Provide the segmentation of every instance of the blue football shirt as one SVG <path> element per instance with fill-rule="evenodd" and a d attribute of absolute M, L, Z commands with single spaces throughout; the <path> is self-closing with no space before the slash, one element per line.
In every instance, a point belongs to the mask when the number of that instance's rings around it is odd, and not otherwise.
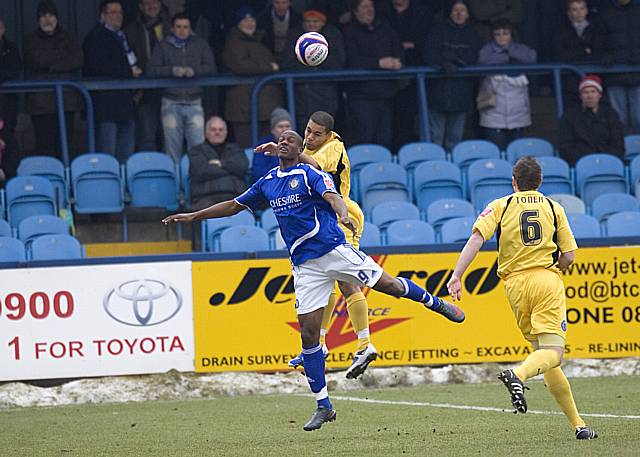
<path fill-rule="evenodd" d="M 311 259 L 321 257 L 339 245 L 346 242 L 344 234 L 338 225 L 336 215 L 330 204 L 321 197 L 327 192 L 338 193 L 331 176 L 306 164 L 298 164 L 283 171 L 278 167 L 271 170 L 255 183 L 246 191 L 235 199 L 238 203 L 251 209 L 258 208 L 262 200 L 266 199 L 273 210 L 278 222 L 282 236 L 286 244 L 293 264 L 300 265 Z"/>

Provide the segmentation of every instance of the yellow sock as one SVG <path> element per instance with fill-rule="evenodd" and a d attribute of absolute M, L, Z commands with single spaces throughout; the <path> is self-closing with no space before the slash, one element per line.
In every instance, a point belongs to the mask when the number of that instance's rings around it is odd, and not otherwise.
<path fill-rule="evenodd" d="M 354 330 L 358 337 L 358 344 L 357 351 L 365 349 L 370 342 L 370 338 L 368 320 L 368 305 L 365 297 L 362 292 L 357 292 L 346 298 L 348 314 Z"/>
<path fill-rule="evenodd" d="M 552 368 L 557 366 L 560 362 L 558 354 L 554 350 L 546 349 L 538 349 L 530 354 L 520 366 L 513 370 L 513 371 L 523 382 L 532 377 L 543 373 Z"/>
<path fill-rule="evenodd" d="M 545 372 L 544 377 L 545 384 L 552 395 L 573 427 L 585 427 L 585 423 L 579 414 L 574 400 L 569 382 L 560 367 L 554 367 Z"/>
<path fill-rule="evenodd" d="M 326 333 L 332 319 L 334 310 L 336 305 L 337 297 L 335 289 L 330 295 L 329 300 L 327 305 L 324 309 L 322 318 L 320 334 L 320 344 L 324 345 L 326 341 Z"/>

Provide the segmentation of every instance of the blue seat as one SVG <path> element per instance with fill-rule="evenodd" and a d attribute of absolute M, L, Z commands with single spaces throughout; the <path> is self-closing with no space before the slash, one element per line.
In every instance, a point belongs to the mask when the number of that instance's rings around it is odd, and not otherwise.
<path fill-rule="evenodd" d="M 376 225 L 365 221 L 362 235 L 360 239 L 360 247 L 364 249 L 368 247 L 376 247 L 382 245 L 380 231 Z"/>
<path fill-rule="evenodd" d="M 54 235 L 46 235 L 36 238 L 31 245 L 31 260 L 57 260 L 78 259 L 82 258 L 82 249 L 80 244 L 77 239 L 69 235 L 58 234 Z"/>
<path fill-rule="evenodd" d="M 625 148 L 625 152 L 624 156 L 625 160 L 632 160 L 640 155 L 640 134 L 635 134 L 633 135 L 629 135 L 625 136 L 624 140 Z"/>
<path fill-rule="evenodd" d="M 173 210 L 178 208 L 177 196 L 179 191 L 179 185 L 176 173 L 176 167 L 171 157 L 166 154 L 158 152 L 139 152 L 130 156 L 126 163 L 127 187 L 131 196 L 131 207 L 158 207 Z"/>
<path fill-rule="evenodd" d="M 279 225 L 276 217 L 272 208 L 267 208 L 262 214 L 260 219 L 262 228 L 269 236 L 270 249 L 275 249 L 276 234 L 279 232 Z"/>
<path fill-rule="evenodd" d="M 446 151 L 440 145 L 428 142 L 415 142 L 406 144 L 399 149 L 398 154 L 398 163 L 407 170 L 408 178 L 408 186 L 410 193 L 410 199 L 413 200 L 414 169 L 422 162 L 433 160 L 446 160 Z"/>
<path fill-rule="evenodd" d="M 390 201 L 377 204 L 371 211 L 371 222 L 377 226 L 381 230 L 383 230 L 392 222 L 403 219 L 408 220 L 420 220 L 420 213 L 417 207 L 412 203 L 404 201 Z"/>
<path fill-rule="evenodd" d="M 512 165 L 506 161 L 499 159 L 480 159 L 473 162 L 468 169 L 468 188 L 472 203 L 476 211 L 480 211 L 489 203 L 493 200 L 513 193 L 512 178 Z"/>
<path fill-rule="evenodd" d="M 50 215 L 38 215 L 36 216 L 31 216 L 21 221 L 18 227 L 18 237 L 25 245 L 26 251 L 29 252 L 32 242 L 37 238 L 44 235 L 57 234 L 69 234 L 69 226 L 64 220 L 59 217 Z"/>
<path fill-rule="evenodd" d="M 606 222 L 606 235 L 610 237 L 640 237 L 640 212 L 624 211 L 611 215 Z"/>
<path fill-rule="evenodd" d="M 251 170 L 254 156 L 254 149 L 252 148 L 245 148 L 244 151 L 246 158 L 247 156 L 248 164 L 248 170 Z"/>
<path fill-rule="evenodd" d="M 360 171 L 360 186 L 362 197 L 361 201 L 363 210 L 365 214 L 373 209 L 378 203 L 386 201 L 408 201 L 407 177 L 405 169 L 398 164 L 386 162 L 380 162 L 367 165 Z"/>
<path fill-rule="evenodd" d="M 208 219 L 202 222 L 202 251 L 218 251 L 220 247 L 219 235 L 226 229 L 232 226 L 239 225 L 255 225 L 255 220 L 253 215 L 248 211 L 241 211 L 240 213 L 227 217 L 212 219 Z"/>
<path fill-rule="evenodd" d="M 119 213 L 124 210 L 124 183 L 119 162 L 113 155 L 98 153 L 90 153 L 78 156 L 71 162 L 71 179 L 73 192 L 75 200 L 75 211 L 80 214 Z"/>
<path fill-rule="evenodd" d="M 6 194 L 7 216 L 8 221 L 13 228 L 17 227 L 21 221 L 27 217 L 34 215 L 55 215 L 56 211 L 54 187 L 49 180 L 38 176 L 25 176 L 23 177 L 15 177 L 8 181 L 6 185 Z"/>
<path fill-rule="evenodd" d="M 360 170 L 369 164 L 379 162 L 392 162 L 392 157 L 391 152 L 383 146 L 374 144 L 359 144 L 351 147 L 346 151 L 350 162 L 351 176 L 350 180 L 351 186 L 350 197 L 357 201 L 361 201 L 361 194 L 359 180 L 359 176 Z"/>
<path fill-rule="evenodd" d="M 462 175 L 463 183 L 466 183 L 466 172 L 471 163 L 479 159 L 500 159 L 500 151 L 497 145 L 491 142 L 484 140 L 467 140 L 459 143 L 455 146 L 452 152 L 452 161 L 460 168 Z"/>
<path fill-rule="evenodd" d="M 414 185 L 414 194 L 417 205 L 421 212 L 426 213 L 429 205 L 435 201 L 444 198 L 456 198 L 463 199 L 463 191 L 461 173 L 459 167 L 452 163 L 447 161 L 430 161 L 419 164 L 414 171 L 415 180 Z"/>
<path fill-rule="evenodd" d="M 67 207 L 69 199 L 69 188 L 64 164 L 57 158 L 46 156 L 33 156 L 22 159 L 17 169 L 17 176 L 39 176 L 48 179 L 54 186 L 56 193 L 56 201 L 59 207 Z"/>
<path fill-rule="evenodd" d="M 629 166 L 630 184 L 631 189 L 633 193 L 636 197 L 640 198 L 640 156 L 634 158 L 631 162 Z"/>
<path fill-rule="evenodd" d="M 185 154 L 181 157 L 180 166 L 180 172 L 182 193 L 184 202 L 184 206 L 187 208 L 191 208 L 191 195 L 190 182 L 189 159 L 187 154 Z"/>
<path fill-rule="evenodd" d="M 619 193 L 608 193 L 596 197 L 592 203 L 591 211 L 591 215 L 597 219 L 602 224 L 606 223 L 607 218 L 615 213 L 626 211 L 640 211 L 640 200 L 629 194 Z"/>
<path fill-rule="evenodd" d="M 446 221 L 441 228 L 441 242 L 444 243 L 466 242 L 472 232 L 473 225 L 476 219 L 473 217 L 460 217 L 458 218 L 453 218 Z"/>
<path fill-rule="evenodd" d="M 432 226 L 424 221 L 414 220 L 402 220 L 391 223 L 387 228 L 387 246 L 419 245 L 430 244 L 435 243 L 435 233 Z"/>
<path fill-rule="evenodd" d="M 579 197 L 569 194 L 552 194 L 547 197 L 560 204 L 564 209 L 566 213 L 582 214 L 586 214 L 586 207 L 583 201 Z"/>
<path fill-rule="evenodd" d="M 546 156 L 537 158 L 542 170 L 542 183 L 539 189 L 540 192 L 546 195 L 553 194 L 574 194 L 575 192 L 569 165 L 566 161 L 559 157 Z"/>
<path fill-rule="evenodd" d="M 0 236 L 0 263 L 5 262 L 25 262 L 26 258 L 24 244 L 20 240 L 13 238 L 4 236 Z"/>
<path fill-rule="evenodd" d="M 604 193 L 615 192 L 628 193 L 627 183 L 625 179 L 624 165 L 621 159 L 609 154 L 590 154 L 579 159 L 576 164 L 576 181 L 578 193 L 589 209 L 595 197 Z"/>
<path fill-rule="evenodd" d="M 435 229 L 437 237 L 441 240 L 441 227 L 449 219 L 465 217 L 475 217 L 475 211 L 472 204 L 465 200 L 459 199 L 440 199 L 430 204 L 426 213 L 426 219 Z"/>
<path fill-rule="evenodd" d="M 8 222 L 2 219 L 0 219 L 0 237 L 12 237 L 12 229 Z"/>
<path fill-rule="evenodd" d="M 253 225 L 238 225 L 229 227 L 222 232 L 220 236 L 220 252 L 252 252 L 269 250 L 269 242 L 267 233 L 262 229 Z"/>
<path fill-rule="evenodd" d="M 545 139 L 533 137 L 526 138 L 521 138 L 514 140 L 507 146 L 506 153 L 506 160 L 513 164 L 520 158 L 527 155 L 537 157 L 550 156 L 554 156 L 554 148 L 552 144 Z"/>
<path fill-rule="evenodd" d="M 602 236 L 599 223 L 595 218 L 589 215 L 585 214 L 567 213 L 568 222 L 576 239 L 591 238 L 597 238 Z"/>

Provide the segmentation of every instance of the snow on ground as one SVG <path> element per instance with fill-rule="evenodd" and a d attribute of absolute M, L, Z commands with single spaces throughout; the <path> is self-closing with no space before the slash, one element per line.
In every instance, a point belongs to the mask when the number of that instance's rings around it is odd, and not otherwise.
<path fill-rule="evenodd" d="M 263 374 L 250 372 L 211 374 L 181 373 L 175 370 L 163 374 L 93 378 L 71 381 L 58 386 L 44 388 L 18 382 L 0 384 L 0 408 L 66 405 L 92 403 L 134 402 L 152 400 L 189 399 L 256 394 L 275 394 L 308 393 L 308 386 L 305 378 L 298 372 Z M 357 380 L 346 380 L 343 371 L 328 373 L 328 386 L 330 391 L 349 391 L 376 388 L 411 386 L 426 384 L 497 382 L 496 374 L 508 365 L 501 364 L 477 364 L 473 365 L 449 365 L 438 367 L 411 367 L 371 368 Z M 576 359 L 565 361 L 563 368 L 568 377 L 582 377 L 632 375 L 640 375 L 640 358 L 620 359 Z"/>

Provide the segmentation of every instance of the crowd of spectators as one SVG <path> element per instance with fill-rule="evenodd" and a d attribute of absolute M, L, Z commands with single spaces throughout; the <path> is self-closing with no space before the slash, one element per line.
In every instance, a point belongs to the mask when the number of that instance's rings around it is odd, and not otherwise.
<path fill-rule="evenodd" d="M 513 139 L 525 134 L 531 123 L 529 78 L 520 72 L 492 75 L 479 80 L 455 77 L 459 68 L 470 65 L 525 64 L 547 61 L 605 64 L 640 64 L 640 0 L 353 0 L 349 1 L 233 0 L 102 0 L 96 24 L 82 41 L 63 27 L 54 0 L 42 0 L 38 5 L 34 29 L 24 37 L 22 53 L 5 36 L 5 24 L 0 21 L 0 81 L 20 78 L 37 79 L 107 78 L 124 79 L 147 77 L 192 78 L 221 74 L 260 75 L 281 71 L 319 71 L 299 64 L 291 51 L 296 38 L 305 31 L 318 31 L 327 37 L 331 51 L 321 70 L 346 68 L 395 70 L 408 66 L 431 65 L 450 76 L 427 80 L 431 139 L 449 150 L 462 139 L 468 120 L 477 118 L 480 133 L 503 149 Z M 203 102 L 203 89 L 195 86 L 137 90 L 127 89 L 92 92 L 96 124 L 96 148 L 124 160 L 135 150 L 163 150 L 178 162 L 184 151 L 197 151 L 209 166 L 201 169 L 192 162 L 191 169 L 211 176 L 223 169 L 238 179 L 248 171 L 217 165 L 239 155 L 234 150 L 252 146 L 249 123 L 251 84 L 214 89 L 220 102 L 211 107 Z M 376 80 L 343 83 L 302 81 L 296 84 L 296 125 L 303 127 L 310 112 L 323 109 L 336 117 L 348 143 L 378 143 L 394 149 L 417 138 L 416 84 L 406 80 Z M 608 74 L 598 90 L 591 84 L 584 88 L 574 76 L 564 76 L 564 96 L 567 114 L 562 121 L 560 148 L 573 163 L 577 156 L 607 146 L 614 154 L 620 149 L 619 134 L 640 133 L 640 73 Z M 30 116 L 35 134 L 34 154 L 60 155 L 57 113 L 53 91 L 27 94 L 24 111 Z M 0 94 L 0 168 L 10 177 L 20 156 L 13 133 L 16 126 L 17 101 L 14 95 Z M 274 135 L 285 116 L 277 108 L 286 104 L 281 85 L 272 83 L 261 92 L 258 113 L 260 135 Z M 67 137 L 71 137 L 83 104 L 76 94 L 64 92 Z M 208 21 L 209 36 L 199 36 L 193 32 L 202 17 Z M 196 199 L 211 201 L 209 189 Z M 294 122 L 285 111 L 290 126 Z"/>

